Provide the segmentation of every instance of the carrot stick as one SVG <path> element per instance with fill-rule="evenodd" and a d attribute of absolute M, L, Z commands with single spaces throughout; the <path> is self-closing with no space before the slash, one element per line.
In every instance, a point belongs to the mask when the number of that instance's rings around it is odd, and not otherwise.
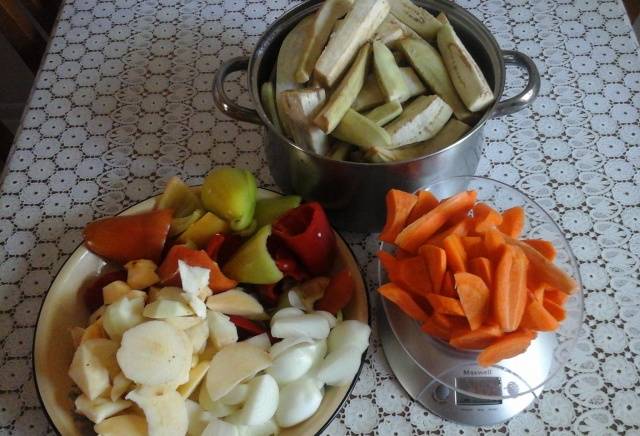
<path fill-rule="evenodd" d="M 410 317 L 424 323 L 428 318 L 427 314 L 412 298 L 405 290 L 393 283 L 388 283 L 378 288 L 379 293 L 394 303 Z"/>
<path fill-rule="evenodd" d="M 552 331 L 558 328 L 558 321 L 544 306 L 542 302 L 534 299 L 527 305 L 521 324 L 523 328 L 540 331 Z"/>
<path fill-rule="evenodd" d="M 514 255 L 515 249 L 510 245 L 505 245 L 502 250 L 502 254 L 497 263 L 494 280 L 493 310 L 496 320 L 503 330 L 509 326 L 509 314 L 511 310 L 511 303 L 510 299 L 512 282 L 511 278 L 514 260 Z"/>
<path fill-rule="evenodd" d="M 413 256 L 415 255 L 399 248 L 396 248 L 395 253 L 395 258 L 399 260 L 408 258 Z"/>
<path fill-rule="evenodd" d="M 523 240 L 523 242 L 529 245 L 534 248 L 548 260 L 552 262 L 554 261 L 557 253 L 555 247 L 550 241 L 538 239 L 531 239 L 527 240 Z"/>
<path fill-rule="evenodd" d="M 512 309 L 510 314 L 508 327 L 502 329 L 506 332 L 516 331 L 520 323 L 526 307 L 528 299 L 527 282 L 527 275 L 528 261 L 522 250 L 516 248 L 512 270 L 511 301 Z"/>
<path fill-rule="evenodd" d="M 452 224 L 436 234 L 427 241 L 427 244 L 443 247 L 443 241 L 449 236 L 454 234 L 462 237 L 468 234 L 471 222 L 469 219 L 462 219 Z"/>
<path fill-rule="evenodd" d="M 548 284 L 551 287 L 568 294 L 573 293 L 577 288 L 577 283 L 573 278 L 546 258 L 534 248 L 524 242 L 517 240 L 505 235 L 505 241 L 509 244 L 520 247 L 527 257 L 530 263 L 530 273 L 536 277 L 539 282 Z"/>
<path fill-rule="evenodd" d="M 397 189 L 392 189 L 387 192 L 385 199 L 386 203 L 386 222 L 378 238 L 384 242 L 393 243 L 397 236 L 405 226 L 407 218 L 417 201 L 417 196 Z"/>
<path fill-rule="evenodd" d="M 525 215 L 523 207 L 514 207 L 504 211 L 502 214 L 502 223 L 497 227 L 500 231 L 513 238 L 519 237 L 522 232 L 524 228 L 525 220 Z"/>
<path fill-rule="evenodd" d="M 530 290 L 530 297 L 539 301 L 543 301 L 545 292 L 545 288 L 544 285 L 537 285 L 537 286 Z"/>
<path fill-rule="evenodd" d="M 419 191 L 417 195 L 417 201 L 407 219 L 406 222 L 407 225 L 413 222 L 437 206 L 439 203 L 438 199 L 429 191 Z"/>
<path fill-rule="evenodd" d="M 416 295 L 423 296 L 427 293 L 432 292 L 431 279 L 426 264 L 421 256 L 417 256 L 400 260 L 397 261 L 397 270 L 396 277 L 392 279 L 400 286 Z"/>
<path fill-rule="evenodd" d="M 555 289 L 546 289 L 545 291 L 544 298 L 545 298 L 554 302 L 560 306 L 564 305 L 565 302 L 569 296 L 568 294 L 562 292 Z"/>
<path fill-rule="evenodd" d="M 431 315 L 431 319 L 442 327 L 446 328 L 452 332 L 461 331 L 469 331 L 469 325 L 467 319 L 462 317 L 456 316 L 446 315 L 439 312 L 435 312 Z"/>
<path fill-rule="evenodd" d="M 414 253 L 445 224 L 451 216 L 462 211 L 470 209 L 475 201 L 477 194 L 475 191 L 463 191 L 447 199 L 440 203 L 433 209 L 403 229 L 395 239 L 395 244 L 408 251 Z"/>
<path fill-rule="evenodd" d="M 473 208 L 473 221 L 472 230 L 476 233 L 481 233 L 486 231 L 493 227 L 498 226 L 502 224 L 503 218 L 500 213 L 491 207 L 484 203 L 476 203 Z"/>
<path fill-rule="evenodd" d="M 421 325 L 421 330 L 431 336 L 447 341 L 451 338 L 451 330 L 443 326 L 436 322 L 432 318 L 427 320 Z"/>
<path fill-rule="evenodd" d="M 501 253 L 502 248 L 505 244 L 504 235 L 495 229 L 490 229 L 483 234 L 483 241 L 485 248 L 486 255 L 492 262 L 496 262 Z"/>
<path fill-rule="evenodd" d="M 447 263 L 452 271 L 455 273 L 460 272 L 466 272 L 466 267 L 467 255 L 465 251 L 460 238 L 458 235 L 453 234 L 444 239 L 443 246 L 447 256 Z"/>
<path fill-rule="evenodd" d="M 566 313 L 563 307 L 555 302 L 545 297 L 542 301 L 544 307 L 555 319 L 559 321 L 563 321 L 566 317 Z"/>
<path fill-rule="evenodd" d="M 453 332 L 449 343 L 454 347 L 461 349 L 476 350 L 480 350 L 485 348 L 492 344 L 495 340 L 503 335 L 503 333 L 499 327 L 495 325 L 484 325 L 475 330 Z"/>
<path fill-rule="evenodd" d="M 459 300 L 452 298 L 432 293 L 427 293 L 426 297 L 430 304 L 433 308 L 435 312 L 439 312 L 446 315 L 462 316 L 463 318 L 465 314 Z"/>
<path fill-rule="evenodd" d="M 477 361 L 480 366 L 489 367 L 501 361 L 518 355 L 522 353 L 529 347 L 531 340 L 535 337 L 535 333 L 527 330 L 523 330 L 508 334 L 498 339 L 482 351 L 477 357 Z"/>
<path fill-rule="evenodd" d="M 477 257 L 469 260 L 469 272 L 481 278 L 486 284 L 491 289 L 493 285 L 493 272 L 491 263 L 489 259 L 485 257 Z"/>
<path fill-rule="evenodd" d="M 441 290 L 440 294 L 446 297 L 454 298 L 458 297 L 457 293 L 455 289 L 454 280 L 453 274 L 449 271 L 446 271 L 443 278 Z"/>
<path fill-rule="evenodd" d="M 432 292 L 431 280 L 425 262 L 421 256 L 415 256 L 404 259 L 397 259 L 388 252 L 381 250 L 377 254 L 390 281 L 413 294 L 424 297 L 427 292 Z"/>
<path fill-rule="evenodd" d="M 443 279 L 446 268 L 446 253 L 442 248 L 435 246 L 426 244 L 419 248 L 419 253 L 427 266 L 431 282 L 433 293 L 440 293 Z"/>
<path fill-rule="evenodd" d="M 478 236 L 460 236 L 461 242 L 467 254 L 468 258 L 472 258 L 481 257 L 485 256 L 485 251 L 483 242 L 482 237 Z"/>
<path fill-rule="evenodd" d="M 457 290 L 461 305 L 469 323 L 471 330 L 477 330 L 485 321 L 488 315 L 489 309 L 490 290 L 481 278 L 469 273 L 462 272 L 454 274 Z"/>

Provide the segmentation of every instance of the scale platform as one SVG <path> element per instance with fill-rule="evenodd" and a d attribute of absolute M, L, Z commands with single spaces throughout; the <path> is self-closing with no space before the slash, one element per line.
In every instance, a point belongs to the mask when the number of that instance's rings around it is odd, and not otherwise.
<path fill-rule="evenodd" d="M 538 397 L 545 383 L 554 372 L 554 356 L 558 345 L 554 334 L 539 334 L 526 353 L 489 368 L 480 367 L 475 361 L 477 353 L 457 350 L 442 342 L 429 336 L 421 331 L 418 323 L 405 315 L 392 303 L 383 298 L 379 304 L 378 321 L 380 337 L 384 352 L 392 370 L 402 386 L 413 399 L 440 417 L 462 424 L 477 426 L 492 425 L 505 421 L 523 411 Z"/>

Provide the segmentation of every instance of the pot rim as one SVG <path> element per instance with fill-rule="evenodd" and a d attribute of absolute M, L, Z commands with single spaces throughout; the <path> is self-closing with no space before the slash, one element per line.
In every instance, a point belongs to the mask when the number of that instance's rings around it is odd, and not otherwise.
<path fill-rule="evenodd" d="M 454 3 L 437 0 L 413 0 L 417 5 L 426 9 L 448 12 L 452 11 L 472 23 L 475 28 L 472 33 L 476 35 L 480 31 L 487 40 L 489 45 L 479 42 L 488 51 L 492 51 L 496 59 L 490 59 L 492 66 L 497 73 L 493 89 L 495 100 L 468 132 L 455 142 L 441 149 L 426 155 L 410 159 L 387 162 L 361 162 L 337 160 L 311 151 L 297 145 L 284 135 L 276 130 L 264 110 L 261 100 L 257 75 L 264 56 L 262 47 L 268 47 L 273 34 L 281 27 L 290 28 L 319 8 L 324 0 L 308 0 L 286 11 L 263 32 L 250 56 L 247 72 L 247 81 L 252 100 L 268 136 L 275 135 L 277 139 L 312 158 L 336 165 L 342 165 L 356 167 L 394 167 L 424 160 L 445 152 L 457 146 L 471 137 L 477 132 L 482 129 L 488 120 L 492 117 L 504 91 L 506 71 L 504 59 L 499 45 L 492 33 L 480 20 L 464 8 Z"/>

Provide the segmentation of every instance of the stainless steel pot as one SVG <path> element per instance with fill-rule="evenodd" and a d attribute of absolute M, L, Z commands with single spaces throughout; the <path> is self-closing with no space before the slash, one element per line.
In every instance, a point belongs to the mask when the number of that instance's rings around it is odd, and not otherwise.
<path fill-rule="evenodd" d="M 478 123 L 460 140 L 444 149 L 426 156 L 407 161 L 379 164 L 335 161 L 301 148 L 275 130 L 265 112 L 260 100 L 260 85 L 269 78 L 276 61 L 279 48 L 285 36 L 301 19 L 315 11 L 323 0 L 310 0 L 287 12 L 265 31 L 251 56 L 235 58 L 224 63 L 216 74 L 213 91 L 216 105 L 224 113 L 237 120 L 264 125 L 264 145 L 271 174 L 282 190 L 300 194 L 306 199 L 319 201 L 324 205 L 333 223 L 337 228 L 359 232 L 377 232 L 382 227 L 385 217 L 385 194 L 392 187 L 411 192 L 436 180 L 457 175 L 473 175 L 477 167 L 483 143 L 483 127 L 487 120 L 515 112 L 532 103 L 539 91 L 540 81 L 538 70 L 529 57 L 517 51 L 501 50 L 489 30 L 477 19 L 463 8 L 443 0 L 416 0 L 417 4 L 434 13 L 444 11 L 458 34 L 484 73 L 496 96 L 496 101 L 484 114 Z M 240 106 L 225 95 L 224 84 L 227 75 L 237 71 L 247 71 L 249 89 L 256 109 Z M 529 80 L 524 90 L 516 96 L 501 101 L 505 80 L 505 64 L 522 65 L 527 71 Z"/>

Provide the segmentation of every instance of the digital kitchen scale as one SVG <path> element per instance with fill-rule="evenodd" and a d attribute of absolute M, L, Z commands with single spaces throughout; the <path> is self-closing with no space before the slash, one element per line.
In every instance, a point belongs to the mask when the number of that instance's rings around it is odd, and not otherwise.
<path fill-rule="evenodd" d="M 576 342 L 583 322 L 583 300 L 579 269 L 571 248 L 562 231 L 542 208 L 520 191 L 501 182 L 477 176 L 458 176 L 436 182 L 425 188 L 440 199 L 468 189 L 477 191 L 478 199 L 502 210 L 515 206 L 523 206 L 527 215 L 527 225 L 523 233 L 529 238 L 539 238 L 552 241 L 557 251 L 555 262 L 577 281 L 577 290 L 564 302 L 565 318 L 555 332 L 539 332 L 525 352 L 488 368 L 481 367 L 476 362 L 478 352 L 459 350 L 423 332 L 419 323 L 406 315 L 393 303 L 381 297 L 377 316 L 380 339 L 391 369 L 408 394 L 427 409 L 443 418 L 462 424 L 477 426 L 492 425 L 508 420 L 528 407 L 540 394 L 545 384 L 565 365 Z M 378 261 L 378 278 L 380 284 L 388 282 L 385 272 Z M 382 243 L 380 249 L 393 252 L 394 246 Z"/>
<path fill-rule="evenodd" d="M 569 351 L 575 340 L 562 341 L 556 333 L 539 333 L 526 352 L 489 368 L 484 368 L 476 364 L 477 353 L 457 350 L 445 343 L 422 332 L 418 323 L 404 314 L 396 305 L 381 297 L 378 314 L 379 333 L 384 352 L 391 368 L 400 383 L 410 396 L 430 411 L 446 419 L 463 424 L 476 426 L 493 425 L 509 419 L 527 408 L 540 394 L 544 385 L 566 361 Z"/>

